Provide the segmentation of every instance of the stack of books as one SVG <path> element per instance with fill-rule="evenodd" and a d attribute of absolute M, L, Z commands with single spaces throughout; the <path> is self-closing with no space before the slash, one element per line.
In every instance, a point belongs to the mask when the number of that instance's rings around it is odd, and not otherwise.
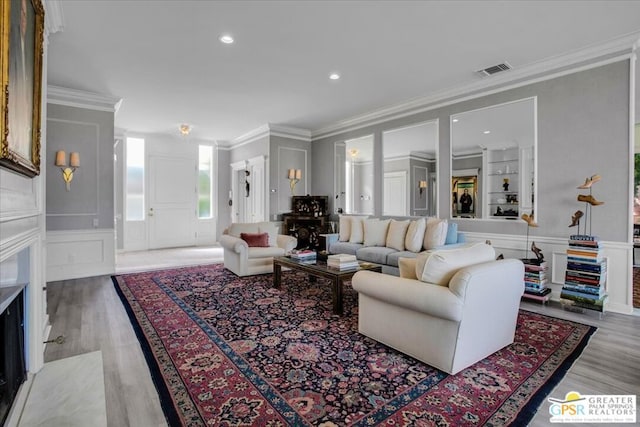
<path fill-rule="evenodd" d="M 317 255 L 315 251 L 307 249 L 303 249 L 301 250 L 293 250 L 290 255 L 292 259 L 302 262 L 307 262 L 312 263 L 316 261 Z"/>
<path fill-rule="evenodd" d="M 329 255 L 327 258 L 327 266 L 331 268 L 335 268 L 341 270 L 354 269 L 360 266 L 355 255 L 341 254 L 336 254 L 334 255 Z"/>
<path fill-rule="evenodd" d="M 524 279 L 525 285 L 525 292 L 523 296 L 525 298 L 543 302 L 547 302 L 550 298 L 551 289 L 547 287 L 547 271 L 548 269 L 546 261 L 540 261 L 534 258 L 535 259 L 522 259 L 525 269 Z"/>
<path fill-rule="evenodd" d="M 602 250 L 598 237 L 587 235 L 571 235 L 569 242 L 569 248 L 567 252 L 567 267 L 565 275 L 565 282 L 561 294 L 562 299 L 569 300 L 571 305 L 603 312 L 604 305 L 607 295 L 605 291 L 606 273 L 607 266 L 606 261 L 602 255 Z"/>

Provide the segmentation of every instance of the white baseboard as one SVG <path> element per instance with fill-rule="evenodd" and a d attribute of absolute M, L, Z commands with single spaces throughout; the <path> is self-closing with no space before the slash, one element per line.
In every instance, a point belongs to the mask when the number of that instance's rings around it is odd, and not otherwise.
<path fill-rule="evenodd" d="M 539 236 L 529 236 L 528 246 L 526 236 L 471 232 L 464 232 L 468 241 L 473 242 L 490 240 L 497 253 L 503 253 L 506 258 L 530 258 L 535 256 L 529 248 L 534 240 L 537 247 L 541 249 L 549 266 L 548 276 L 550 280 L 548 286 L 552 289 L 551 300 L 559 301 L 566 268 L 566 251 L 568 247 L 568 238 L 559 238 Z M 606 311 L 628 314 L 633 314 L 632 290 L 633 284 L 632 268 L 633 258 L 633 243 L 602 241 L 603 256 L 608 260 L 607 271 L 607 291 L 609 295 L 605 308 Z"/>
<path fill-rule="evenodd" d="M 27 373 L 27 378 L 24 383 L 20 386 L 16 395 L 10 411 L 5 422 L 4 427 L 19 427 L 19 422 L 33 383 L 35 375 L 32 373 Z"/>
<path fill-rule="evenodd" d="M 46 246 L 47 250 L 47 267 L 46 278 L 47 282 L 103 275 L 114 274 L 115 270 L 115 229 L 110 229 L 86 230 L 56 231 L 47 232 Z"/>

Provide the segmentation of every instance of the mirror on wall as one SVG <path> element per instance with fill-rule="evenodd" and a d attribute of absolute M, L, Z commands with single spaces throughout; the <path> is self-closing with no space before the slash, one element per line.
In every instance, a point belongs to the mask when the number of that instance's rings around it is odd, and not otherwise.
<path fill-rule="evenodd" d="M 436 216 L 437 185 L 436 176 L 436 151 L 438 135 L 438 121 L 431 121 L 382 132 L 384 170 L 383 199 L 383 214 L 393 216 Z"/>
<path fill-rule="evenodd" d="M 373 214 L 373 182 L 374 170 L 373 159 L 374 145 L 373 134 L 353 139 L 342 142 L 336 142 L 334 146 L 335 155 L 334 200 L 334 209 L 336 213 L 359 214 Z"/>
<path fill-rule="evenodd" d="M 531 214 L 535 209 L 536 178 L 535 174 L 536 132 L 536 98 L 528 98 L 520 100 L 462 113 L 451 116 L 451 213 L 454 218 L 474 218 L 504 220 L 516 220 L 524 214 Z"/>

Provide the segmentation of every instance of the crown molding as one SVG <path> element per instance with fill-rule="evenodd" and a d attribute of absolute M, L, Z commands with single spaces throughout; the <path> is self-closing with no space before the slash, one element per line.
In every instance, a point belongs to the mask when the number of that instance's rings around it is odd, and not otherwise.
<path fill-rule="evenodd" d="M 296 128 L 282 125 L 268 124 L 268 126 L 271 135 L 293 139 L 309 142 L 311 141 L 311 131 L 304 129 Z"/>
<path fill-rule="evenodd" d="M 122 99 L 117 97 L 61 87 L 52 85 L 48 85 L 47 90 L 47 103 L 88 109 L 100 111 L 104 111 L 116 113 L 122 104 Z"/>
<path fill-rule="evenodd" d="M 394 119 L 400 118 L 478 97 L 485 96 L 489 93 L 493 93 L 531 84 L 534 78 L 538 81 L 546 80 L 613 62 L 627 59 L 640 42 L 640 31 L 602 43 L 584 48 L 567 54 L 554 56 L 522 67 L 513 69 L 503 74 L 490 77 L 468 84 L 440 91 L 428 96 L 416 98 L 403 103 L 393 105 L 343 120 L 311 132 L 313 140 L 327 137 Z"/>
<path fill-rule="evenodd" d="M 47 36 L 55 33 L 64 31 L 65 21 L 61 2 L 58 0 L 44 0 L 43 4 L 45 11 L 45 28 Z"/>
<path fill-rule="evenodd" d="M 220 141 L 217 146 L 221 149 L 234 149 L 253 142 L 264 137 L 275 136 L 299 140 L 307 142 L 311 142 L 311 131 L 304 129 L 267 123 L 240 136 L 230 141 Z"/>

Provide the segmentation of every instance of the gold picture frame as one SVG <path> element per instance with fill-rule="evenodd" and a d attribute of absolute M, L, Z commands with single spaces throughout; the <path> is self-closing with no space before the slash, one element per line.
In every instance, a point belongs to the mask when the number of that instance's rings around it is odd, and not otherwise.
<path fill-rule="evenodd" d="M 2 48 L 0 52 L 0 79 L 2 92 L 0 98 L 1 113 L 0 120 L 0 166 L 4 167 L 26 176 L 33 177 L 40 173 L 41 86 L 44 26 L 44 11 L 41 0 L 1 0 L 0 5 L 0 34 Z"/>

